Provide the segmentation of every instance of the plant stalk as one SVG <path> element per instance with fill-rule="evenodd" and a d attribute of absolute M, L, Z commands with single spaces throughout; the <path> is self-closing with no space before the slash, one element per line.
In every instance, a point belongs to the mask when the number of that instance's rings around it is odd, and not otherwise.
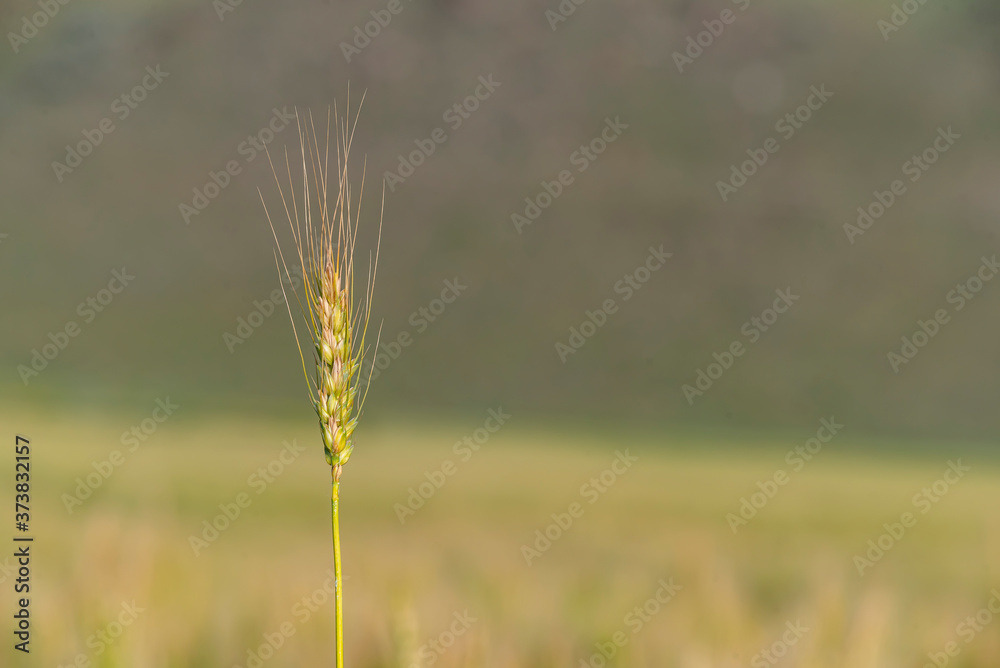
<path fill-rule="evenodd" d="M 332 485 L 331 507 L 335 578 L 336 582 L 335 593 L 336 617 L 336 668 L 344 668 L 343 651 L 343 622 L 342 577 L 339 520 L 339 481 L 335 479 Z"/>

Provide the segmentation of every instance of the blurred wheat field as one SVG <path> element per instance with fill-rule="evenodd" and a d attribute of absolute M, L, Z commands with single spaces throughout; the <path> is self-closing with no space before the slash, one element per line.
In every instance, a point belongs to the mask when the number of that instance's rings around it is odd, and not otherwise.
<path fill-rule="evenodd" d="M 697 441 L 624 434 L 620 439 L 518 425 L 516 417 L 466 462 L 455 456 L 452 445 L 480 425 L 474 418 L 451 424 L 375 424 L 362 433 L 342 490 L 348 663 L 359 668 L 410 666 L 552 667 L 561 666 L 882 668 L 924 666 L 951 641 L 961 650 L 951 665 L 990 668 L 1000 665 L 1000 624 L 986 624 L 969 642 L 955 628 L 986 605 L 1000 581 L 1000 477 L 992 463 L 962 458 L 973 469 L 861 577 L 852 559 L 913 504 L 910 497 L 940 477 L 949 458 L 874 459 L 845 449 L 849 436 L 838 436 L 734 536 L 725 517 L 781 466 L 784 452 L 805 440 L 779 439 L 748 450 L 703 449 Z M 329 474 L 310 419 L 295 422 L 176 418 L 163 425 L 80 506 L 68 513 L 61 498 L 114 449 L 132 420 L 101 417 L 57 420 L 55 416 L 6 408 L 3 421 L 33 438 L 34 641 L 30 665 L 71 666 L 81 653 L 95 666 L 161 667 L 316 666 L 332 664 L 333 602 L 322 590 L 330 569 Z M 458 471 L 403 524 L 393 507 L 450 458 Z M 529 566 L 521 549 L 573 502 L 582 502 L 585 512 Z M 195 555 L 189 539 L 242 492 L 252 501 L 220 536 Z M 593 503 L 583 500 L 579 489 L 626 449 L 639 460 Z M 306 449 L 259 493 L 247 480 L 293 440 Z M 100 636 L 129 604 L 143 610 L 106 646 Z M 656 596 L 662 581 L 680 586 L 671 601 L 636 612 Z M 294 630 L 271 651 L 258 651 L 283 628 Z M 609 661 L 598 652 L 613 645 L 615 634 L 627 640 Z M 766 655 L 783 637 L 796 639 Z"/>

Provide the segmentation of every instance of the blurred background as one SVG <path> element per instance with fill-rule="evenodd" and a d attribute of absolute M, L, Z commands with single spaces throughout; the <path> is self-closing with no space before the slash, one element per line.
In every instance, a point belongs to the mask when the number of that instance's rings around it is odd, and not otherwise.
<path fill-rule="evenodd" d="M 280 163 L 299 152 L 294 110 L 323 120 L 331 104 L 358 117 L 351 174 L 365 182 L 358 247 L 366 265 L 384 211 L 373 317 L 383 337 L 344 493 L 348 659 L 354 666 L 944 666 L 995 666 L 1000 660 L 997 527 L 998 317 L 996 156 L 1000 9 L 984 1 L 842 3 L 772 0 L 489 3 L 462 0 L 71 2 L 17 0 L 0 6 L 0 179 L 4 205 L 0 228 L 4 439 L 21 432 L 36 443 L 37 648 L 22 665 L 70 665 L 79 655 L 106 666 L 295 666 L 332 663 L 332 603 L 298 615 L 294 605 L 322 588 L 330 562 L 326 467 L 284 305 L 263 201 L 283 229 L 281 198 L 264 148 Z M 146 610 L 105 650 L 89 640 L 134 600 Z M 242 492 L 254 501 L 207 548 L 196 544 Z M 263 658 L 258 649 L 287 621 L 297 632 Z M 681 587 L 670 602 L 642 607 L 671 577 Z M 466 612 L 477 620 L 444 647 L 438 640 Z M 624 473 L 609 467 L 627 451 L 639 460 Z M 586 509 L 567 529 L 559 524 L 573 502 Z M 917 520 L 899 536 L 895 525 L 907 511 Z"/>

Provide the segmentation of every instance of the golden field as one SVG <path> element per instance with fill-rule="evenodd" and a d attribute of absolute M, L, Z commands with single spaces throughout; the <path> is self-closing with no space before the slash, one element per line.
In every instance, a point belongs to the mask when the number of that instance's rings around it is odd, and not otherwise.
<path fill-rule="evenodd" d="M 918 458 L 869 457 L 847 427 L 798 472 L 784 461 L 785 453 L 811 436 L 758 439 L 751 444 L 646 433 L 618 434 L 520 424 L 516 415 L 470 456 L 454 444 L 483 424 L 485 414 L 447 424 L 401 423 L 362 425 L 342 489 L 347 659 L 359 668 L 422 666 L 539 667 L 561 666 L 883 668 L 925 666 L 931 654 L 952 650 L 948 666 L 994 668 L 1000 664 L 1000 625 L 974 620 L 1000 586 L 1000 481 L 996 467 L 979 454 L 924 455 Z M 187 418 L 180 410 L 130 453 L 120 438 L 138 419 L 7 410 L 3 421 L 33 439 L 33 652 L 12 665 L 38 666 L 219 667 L 332 665 L 333 602 L 323 587 L 330 587 L 329 471 L 312 421 Z M 781 468 L 790 478 L 735 535 L 726 518 Z M 916 522 L 861 576 L 854 560 L 907 510 Z M 92 494 L 68 513 L 64 497 L 116 449 L 123 460 Z M 443 465 L 452 475 L 402 524 L 394 507 Z M 971 469 L 922 513 L 912 500 L 959 458 Z M 524 548 L 576 502 L 571 524 L 527 565 Z M 590 485 L 626 448 L 635 461 L 597 494 Z M 203 523 L 240 504 L 245 507 L 213 541 L 206 540 Z M 305 448 L 268 481 L 261 474 L 292 441 Z M 4 477 L 11 480 L 12 456 L 2 463 Z M 205 541 L 194 554 L 192 535 Z"/>

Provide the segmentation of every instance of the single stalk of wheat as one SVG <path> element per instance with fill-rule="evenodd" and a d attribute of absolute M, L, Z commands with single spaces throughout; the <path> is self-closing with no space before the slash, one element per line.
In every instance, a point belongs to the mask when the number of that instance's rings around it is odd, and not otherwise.
<path fill-rule="evenodd" d="M 336 589 L 336 667 L 343 668 L 343 616 L 339 513 L 340 478 L 354 448 L 352 437 L 367 393 L 368 380 L 361 375 L 362 362 L 367 351 L 365 345 L 378 252 L 370 265 L 367 289 L 358 300 L 354 290 L 354 253 L 364 179 L 362 174 L 361 190 L 355 203 L 348 176 L 348 160 L 356 121 L 342 120 L 333 108 L 333 123 L 336 130 L 337 196 L 332 202 L 328 195 L 330 115 L 328 111 L 325 147 L 322 153 L 311 113 L 306 122 L 297 117 L 301 150 L 301 186 L 296 189 L 287 152 L 285 162 L 288 184 L 285 188 L 271 163 L 304 277 L 302 294 L 293 292 L 306 322 L 315 362 L 315 378 L 310 376 L 290 305 L 289 312 L 311 399 L 319 420 L 326 459 L 332 472 L 331 512 Z M 264 208 L 277 244 L 276 261 L 285 278 L 292 280 L 265 203 Z M 366 393 L 358 397 L 363 385 Z"/>

